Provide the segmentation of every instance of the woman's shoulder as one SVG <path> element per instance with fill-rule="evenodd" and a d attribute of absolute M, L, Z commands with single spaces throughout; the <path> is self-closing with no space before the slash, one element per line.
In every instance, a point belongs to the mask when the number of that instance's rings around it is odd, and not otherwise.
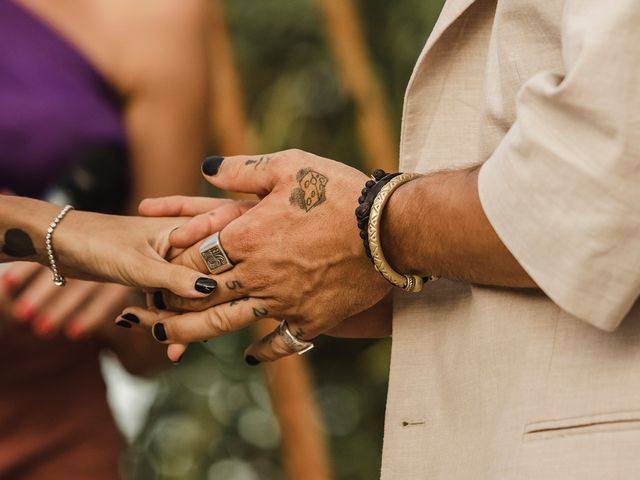
<path fill-rule="evenodd" d="M 23 5 L 48 22 L 72 42 L 82 54 L 88 57 L 114 87 L 123 94 L 127 94 L 139 87 L 138 82 L 160 68 L 166 68 L 165 64 L 175 57 L 166 53 L 178 52 L 197 41 L 202 41 L 207 19 L 207 0 L 60 0 L 56 2 L 45 0 L 17 0 Z"/>
<path fill-rule="evenodd" d="M 110 38 L 114 39 L 112 46 L 118 58 L 117 70 L 125 91 L 133 90 L 148 81 L 154 75 L 165 75 L 170 70 L 179 68 L 186 52 L 204 45 L 207 20 L 207 0 L 137 0 L 133 2 L 129 0 L 102 0 L 102 4 L 109 4 L 108 8 L 117 19 L 111 26 Z"/>

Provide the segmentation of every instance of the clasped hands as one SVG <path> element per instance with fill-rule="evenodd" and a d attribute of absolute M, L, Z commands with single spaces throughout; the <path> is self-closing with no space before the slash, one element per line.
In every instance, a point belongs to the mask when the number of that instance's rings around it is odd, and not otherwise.
<path fill-rule="evenodd" d="M 331 332 L 348 336 L 379 336 L 389 333 L 386 320 L 389 310 L 387 298 L 391 288 L 374 269 L 364 252 L 354 216 L 357 198 L 367 179 L 366 175 L 346 165 L 297 150 L 290 150 L 269 155 L 223 157 L 211 157 L 203 162 L 202 171 L 208 182 L 223 190 L 257 195 L 259 201 L 238 201 L 193 197 L 169 197 L 144 200 L 139 207 L 140 214 L 149 217 L 180 217 L 182 224 L 170 233 L 167 257 L 173 263 L 208 273 L 198 247 L 211 234 L 219 232 L 221 244 L 234 265 L 231 270 L 208 277 L 215 281 L 215 291 L 206 297 L 188 298 L 168 289 L 149 292 L 148 308 L 131 307 L 124 310 L 123 315 L 139 319 L 141 325 L 151 328 L 156 339 L 168 345 L 168 355 L 174 361 L 178 360 L 189 343 L 205 340 L 239 330 L 265 318 L 287 321 L 291 332 L 301 340 L 310 340 L 323 333 Z M 274 329 L 274 332 L 248 348 L 244 356 L 250 364 L 274 360 L 293 353 Z"/>

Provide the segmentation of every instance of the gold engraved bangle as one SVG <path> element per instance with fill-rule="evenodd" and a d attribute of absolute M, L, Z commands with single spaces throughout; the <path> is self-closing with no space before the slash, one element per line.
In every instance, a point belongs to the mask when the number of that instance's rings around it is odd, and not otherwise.
<path fill-rule="evenodd" d="M 424 281 L 433 281 L 439 277 L 433 276 L 422 277 L 417 275 L 404 275 L 397 272 L 390 266 L 385 257 L 382 250 L 380 238 L 380 228 L 383 209 L 391 195 L 398 187 L 422 175 L 415 173 L 402 173 L 394 178 L 382 188 L 375 198 L 370 211 L 368 227 L 367 231 L 371 253 L 375 269 L 388 281 L 395 286 L 403 289 L 409 292 L 421 292 Z"/>

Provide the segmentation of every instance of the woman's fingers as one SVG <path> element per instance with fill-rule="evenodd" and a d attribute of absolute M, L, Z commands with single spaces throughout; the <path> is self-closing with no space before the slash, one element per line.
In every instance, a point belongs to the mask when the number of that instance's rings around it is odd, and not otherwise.
<path fill-rule="evenodd" d="M 178 363 L 181 359 L 187 349 L 188 345 L 184 344 L 170 344 L 167 348 L 167 355 L 170 360 L 174 363 Z"/>
<path fill-rule="evenodd" d="M 38 271 L 35 276 L 16 298 L 12 310 L 13 316 L 20 321 L 28 321 L 32 319 L 41 311 L 41 307 L 61 290 L 53 284 L 51 278 L 51 273 L 47 270 L 43 268 Z"/>
<path fill-rule="evenodd" d="M 105 326 L 111 327 L 110 322 L 119 311 L 131 301 L 133 289 L 115 284 L 96 283 L 84 282 L 92 286 L 92 296 L 80 304 L 78 309 L 71 314 L 65 328 L 66 335 L 70 338 L 74 339 L 78 339 L 95 332 Z"/>
<path fill-rule="evenodd" d="M 10 264 L 9 268 L 0 275 L 0 286 L 7 294 L 12 295 L 23 287 L 25 283 L 29 281 L 38 271 L 46 269 L 35 262 L 15 262 Z"/>
<path fill-rule="evenodd" d="M 79 310 L 81 306 L 87 303 L 92 295 L 98 287 L 98 284 L 92 282 L 78 281 L 69 281 L 65 288 L 59 288 L 52 284 L 45 287 L 52 290 L 52 295 L 48 298 L 47 302 L 36 307 L 38 312 L 34 322 L 34 328 L 37 333 L 42 335 L 46 335 L 61 328 L 65 325 L 75 312 Z"/>
<path fill-rule="evenodd" d="M 211 211 L 233 202 L 233 200 L 227 199 L 204 197 L 176 196 L 166 196 L 168 197 L 149 198 L 142 201 L 138 208 L 140 215 L 152 217 L 172 217 L 179 216 L 190 217 Z"/>
<path fill-rule="evenodd" d="M 152 252 L 151 257 L 142 255 L 130 270 L 126 283 L 147 289 L 165 289 L 185 298 L 201 298 L 213 294 L 217 285 L 214 279 L 206 276 L 194 269 L 189 268 L 182 265 L 169 263 Z"/>
<path fill-rule="evenodd" d="M 256 205 L 257 202 L 251 201 L 231 201 L 214 210 L 209 211 L 195 216 L 180 227 L 171 232 L 169 240 L 172 246 L 178 248 L 187 248 L 213 234 L 221 231 L 224 227 L 237 218 Z"/>
<path fill-rule="evenodd" d="M 132 328 L 139 324 L 147 327 L 151 327 L 156 323 L 175 316 L 175 312 L 163 311 L 159 311 L 151 309 L 146 309 L 138 307 L 127 307 L 115 321 L 116 325 L 122 328 Z M 167 355 L 170 360 L 175 363 L 180 361 L 180 359 L 186 350 L 188 345 L 185 343 L 171 343 L 167 349 Z"/>

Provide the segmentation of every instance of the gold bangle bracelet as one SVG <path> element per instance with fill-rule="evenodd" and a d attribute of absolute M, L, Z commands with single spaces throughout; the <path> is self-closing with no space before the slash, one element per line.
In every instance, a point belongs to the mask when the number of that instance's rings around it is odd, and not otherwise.
<path fill-rule="evenodd" d="M 380 228 L 383 209 L 391 195 L 398 187 L 422 175 L 415 173 L 404 173 L 395 177 L 391 180 L 382 188 L 373 201 L 369 216 L 368 228 L 367 232 L 368 236 L 370 249 L 375 269 L 388 281 L 395 286 L 410 292 L 421 292 L 425 280 L 421 276 L 415 275 L 404 275 L 397 272 L 390 266 L 385 257 L 382 250 L 380 238 Z M 436 280 L 439 277 L 433 276 L 425 277 L 426 281 Z"/>

